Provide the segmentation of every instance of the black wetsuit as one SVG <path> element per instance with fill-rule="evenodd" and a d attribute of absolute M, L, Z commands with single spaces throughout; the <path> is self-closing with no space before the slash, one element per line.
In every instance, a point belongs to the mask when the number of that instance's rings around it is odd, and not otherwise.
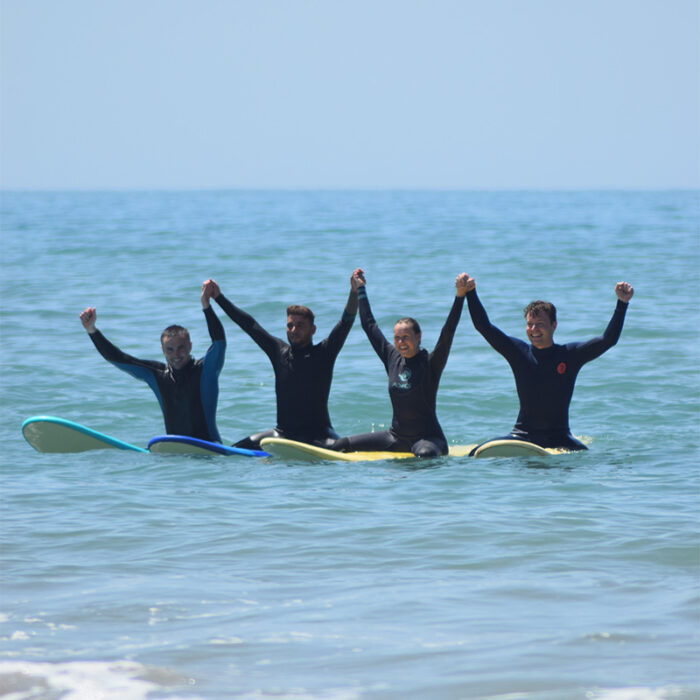
<path fill-rule="evenodd" d="M 241 327 L 267 355 L 274 369 L 277 406 L 277 428 L 252 435 L 237 442 L 235 446 L 250 449 L 259 449 L 261 439 L 272 436 L 290 439 L 326 447 L 331 447 L 338 437 L 332 427 L 328 409 L 328 401 L 335 361 L 355 320 L 355 314 L 344 311 L 342 317 L 325 340 L 315 345 L 310 344 L 300 348 L 268 333 L 248 314 L 236 306 L 221 293 L 215 300 L 232 320 Z"/>
<path fill-rule="evenodd" d="M 162 362 L 138 359 L 119 350 L 97 330 L 89 336 L 97 349 L 103 357 L 118 368 L 136 378 L 145 381 L 155 393 L 163 413 L 166 433 L 184 435 L 214 442 L 222 442 L 216 424 L 216 409 L 218 398 L 218 378 L 224 362 L 226 343 L 223 326 L 212 309 L 207 307 L 204 312 L 212 343 L 204 357 L 195 361 L 192 357 L 184 367 L 178 370 Z"/>
<path fill-rule="evenodd" d="M 453 339 L 464 303 L 464 297 L 456 297 L 434 350 L 430 353 L 422 349 L 412 358 L 404 358 L 382 333 L 373 316 L 364 286 L 358 290 L 361 323 L 375 351 L 383 363 L 387 372 L 389 393 L 393 410 L 391 430 L 356 435 L 343 438 L 336 443 L 336 448 L 345 451 L 387 451 L 412 452 L 416 455 L 428 457 L 448 454 L 447 442 L 436 415 L 436 398 L 440 378 L 446 364 Z"/>
<path fill-rule="evenodd" d="M 544 447 L 561 447 L 573 450 L 586 449 L 585 445 L 570 434 L 568 412 L 578 372 L 584 364 L 596 358 L 616 344 L 620 336 L 628 304 L 618 300 L 614 313 L 603 335 L 584 342 L 574 342 L 563 345 L 554 344 L 548 348 L 538 349 L 523 340 L 508 336 L 491 324 L 475 290 L 467 293 L 468 306 L 474 326 L 494 349 L 504 356 L 513 371 L 520 404 L 520 409 L 515 425 L 507 438 L 526 440 Z"/>

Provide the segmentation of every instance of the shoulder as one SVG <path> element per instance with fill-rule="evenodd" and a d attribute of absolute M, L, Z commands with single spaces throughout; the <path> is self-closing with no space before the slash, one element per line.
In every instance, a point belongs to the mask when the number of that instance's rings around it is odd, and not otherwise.
<path fill-rule="evenodd" d="M 508 344 L 518 352 L 525 354 L 532 354 L 535 350 L 534 346 L 530 343 L 514 336 L 509 336 L 504 334 L 503 337 L 507 344 Z"/>
<path fill-rule="evenodd" d="M 574 341 L 561 345 L 555 346 L 559 348 L 564 352 L 571 353 L 575 353 L 583 348 L 590 342 L 588 341 Z"/>

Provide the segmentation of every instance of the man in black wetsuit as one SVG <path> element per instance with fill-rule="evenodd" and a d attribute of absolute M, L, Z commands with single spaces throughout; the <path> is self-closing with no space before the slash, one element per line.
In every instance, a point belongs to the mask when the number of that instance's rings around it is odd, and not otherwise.
<path fill-rule="evenodd" d="M 224 362 L 226 343 L 223 327 L 210 305 L 210 297 L 215 287 L 209 279 L 202 286 L 201 302 L 212 343 L 204 357 L 196 361 L 191 355 L 192 344 L 187 330 L 180 326 L 168 326 L 161 335 L 161 347 L 167 363 L 139 359 L 124 353 L 107 340 L 96 327 L 97 313 L 94 307 L 87 308 L 80 315 L 80 319 L 92 342 L 103 357 L 118 368 L 136 378 L 146 382 L 155 394 L 162 410 L 167 433 L 189 436 L 213 442 L 222 442 L 216 424 L 216 409 L 218 398 L 218 378 Z"/>
<path fill-rule="evenodd" d="M 357 289 L 351 277 L 351 291 L 342 316 L 327 338 L 315 345 L 311 342 L 316 329 L 313 313 L 305 306 L 292 305 L 287 308 L 287 342 L 270 334 L 257 323 L 254 318 L 236 306 L 222 294 L 217 286 L 212 296 L 229 317 L 244 330 L 267 355 L 273 365 L 277 406 L 277 423 L 275 428 L 254 434 L 237 442 L 234 446 L 249 449 L 260 449 L 260 441 L 267 437 L 281 437 L 328 448 L 332 446 L 338 437 L 332 426 L 328 410 L 328 402 L 334 364 L 352 326 L 357 312 Z"/>
<path fill-rule="evenodd" d="M 571 435 L 568 412 L 578 372 L 584 364 L 596 358 L 616 344 L 620 336 L 628 304 L 634 293 L 632 286 L 625 282 L 618 282 L 615 291 L 618 301 L 613 315 L 603 335 L 584 342 L 575 342 L 559 345 L 553 342 L 553 334 L 557 325 L 555 308 L 550 302 L 534 301 L 525 308 L 526 334 L 531 344 L 509 336 L 491 324 L 476 292 L 474 278 L 468 277 L 467 303 L 474 326 L 494 349 L 504 356 L 513 371 L 521 409 L 510 435 L 498 439 L 518 439 L 528 441 L 544 447 L 563 448 L 570 450 L 585 450 L 585 445 Z"/>
<path fill-rule="evenodd" d="M 372 313 L 366 291 L 364 275 L 361 270 L 356 270 L 361 322 L 371 344 L 385 367 L 393 413 L 392 424 L 389 430 L 355 435 L 342 438 L 334 445 L 334 449 L 342 451 L 377 451 L 410 452 L 419 457 L 433 457 L 448 454 L 448 445 L 436 414 L 436 399 L 439 382 L 448 357 L 464 303 L 467 281 L 467 273 L 461 273 L 455 280 L 456 293 L 453 303 L 434 350 L 430 352 L 420 348 L 421 332 L 419 324 L 412 318 L 400 318 L 393 327 L 393 344 L 388 341 L 380 329 Z"/>

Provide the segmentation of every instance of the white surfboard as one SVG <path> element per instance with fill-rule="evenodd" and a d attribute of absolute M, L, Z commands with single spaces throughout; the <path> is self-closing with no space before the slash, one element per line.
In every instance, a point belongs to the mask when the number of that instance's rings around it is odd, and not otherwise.
<path fill-rule="evenodd" d="M 498 439 L 488 441 L 478 446 L 473 456 L 479 458 L 508 457 L 547 457 L 553 454 L 559 454 L 566 453 L 567 450 L 560 448 L 545 448 L 530 442 L 514 439 Z"/>
<path fill-rule="evenodd" d="M 148 452 L 143 448 L 130 444 L 69 420 L 51 416 L 34 416 L 25 420 L 22 426 L 22 432 L 27 442 L 39 452 L 50 453 L 73 453 L 103 449 L 115 449 Z"/>

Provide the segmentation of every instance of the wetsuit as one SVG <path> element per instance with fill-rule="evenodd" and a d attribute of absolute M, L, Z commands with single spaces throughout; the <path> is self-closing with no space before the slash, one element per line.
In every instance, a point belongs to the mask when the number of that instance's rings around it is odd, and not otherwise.
<path fill-rule="evenodd" d="M 236 306 L 221 293 L 215 300 L 232 320 L 241 327 L 267 355 L 274 369 L 277 410 L 276 428 L 252 435 L 237 442 L 235 446 L 259 450 L 260 440 L 266 437 L 281 437 L 325 447 L 331 446 L 338 437 L 332 427 L 328 409 L 328 402 L 334 364 L 357 315 L 346 310 L 327 338 L 315 345 L 310 343 L 302 348 L 294 347 L 284 340 L 271 335 L 258 324 L 254 318 Z"/>
<path fill-rule="evenodd" d="M 184 435 L 214 442 L 222 442 L 216 424 L 216 409 L 218 398 L 218 378 L 224 362 L 226 343 L 223 327 L 212 308 L 206 308 L 204 312 L 212 343 L 204 357 L 198 360 L 191 358 L 185 366 L 178 370 L 162 362 L 138 359 L 119 350 L 97 330 L 89 336 L 97 349 L 103 357 L 118 368 L 136 378 L 145 381 L 153 391 L 157 398 L 163 413 L 166 433 Z"/>
<path fill-rule="evenodd" d="M 387 372 L 389 393 L 393 410 L 391 430 L 356 435 L 343 438 L 336 443 L 336 449 L 344 451 L 379 451 L 412 452 L 417 456 L 431 457 L 447 454 L 448 450 L 447 442 L 436 415 L 436 398 L 440 378 L 446 364 L 453 339 L 464 303 L 464 297 L 456 297 L 434 350 L 429 354 L 424 348 L 411 358 L 404 358 L 394 346 L 384 336 L 372 314 L 365 287 L 361 286 L 358 291 L 361 323 L 375 351 L 383 363 Z"/>
<path fill-rule="evenodd" d="M 556 344 L 544 349 L 537 349 L 532 345 L 519 339 L 508 336 L 491 324 L 475 290 L 467 293 L 468 306 L 474 326 L 494 349 L 506 358 L 513 372 L 520 404 L 520 410 L 514 427 L 509 435 L 499 439 L 517 439 L 529 441 L 544 447 L 560 447 L 572 450 L 586 449 L 585 445 L 572 436 L 569 426 L 568 412 L 578 372 L 584 364 L 596 358 L 616 344 L 620 336 L 628 304 L 618 299 L 614 313 L 603 335 L 584 342 L 574 342 L 563 345 Z"/>

